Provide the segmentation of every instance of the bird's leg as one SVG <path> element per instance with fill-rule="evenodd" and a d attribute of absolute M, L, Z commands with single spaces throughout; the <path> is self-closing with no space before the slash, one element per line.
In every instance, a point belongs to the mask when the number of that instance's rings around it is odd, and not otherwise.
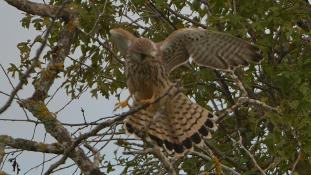
<path fill-rule="evenodd" d="M 127 100 L 121 101 L 115 104 L 115 107 L 113 111 L 115 111 L 120 108 L 124 108 L 127 107 L 131 108 L 131 105 L 129 104 L 129 100 L 132 96 L 133 95 L 129 95 L 126 99 Z"/>
<path fill-rule="evenodd" d="M 143 105 L 145 104 L 149 104 L 153 103 L 156 99 L 154 93 L 151 98 L 143 99 L 138 100 L 139 103 Z"/>

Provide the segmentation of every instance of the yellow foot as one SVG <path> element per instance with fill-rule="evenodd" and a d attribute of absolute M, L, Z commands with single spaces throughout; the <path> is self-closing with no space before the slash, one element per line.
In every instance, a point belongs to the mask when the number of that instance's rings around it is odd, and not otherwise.
<path fill-rule="evenodd" d="M 149 104 L 154 103 L 155 99 L 155 98 L 153 95 L 151 98 L 147 99 L 142 99 L 138 100 L 139 103 L 143 105 L 145 104 Z"/>
<path fill-rule="evenodd" d="M 126 100 L 118 102 L 118 104 L 117 102 L 113 111 L 115 111 L 120 108 L 124 108 L 127 107 L 131 108 L 131 105 L 129 104 L 129 100 L 131 96 L 129 96 Z"/>

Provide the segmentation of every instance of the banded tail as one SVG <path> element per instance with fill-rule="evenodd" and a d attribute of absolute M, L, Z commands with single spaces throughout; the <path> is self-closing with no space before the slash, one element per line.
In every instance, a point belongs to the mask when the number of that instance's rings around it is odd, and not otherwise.
<path fill-rule="evenodd" d="M 142 137 L 146 134 L 161 147 L 163 147 L 170 152 L 172 152 L 176 155 L 183 155 L 188 150 L 192 149 L 194 144 L 200 144 L 203 137 L 211 138 L 211 133 L 217 129 L 217 125 L 216 123 L 217 117 L 206 109 L 188 99 L 183 93 L 179 92 L 173 97 L 162 99 L 167 100 L 164 111 L 159 109 L 155 112 L 152 113 L 148 108 L 139 111 L 127 117 L 124 125 L 127 133 L 134 134 L 139 137 Z"/>

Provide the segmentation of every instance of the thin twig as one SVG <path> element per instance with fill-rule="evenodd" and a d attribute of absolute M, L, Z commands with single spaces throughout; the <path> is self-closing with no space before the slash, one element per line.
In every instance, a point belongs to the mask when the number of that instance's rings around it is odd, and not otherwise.
<path fill-rule="evenodd" d="M 243 84 L 240 80 L 237 75 L 236 76 L 233 70 L 229 71 L 228 72 L 230 76 L 233 80 L 241 92 L 241 96 L 240 96 L 235 104 L 223 111 L 219 112 L 218 117 L 219 115 L 218 121 L 220 121 L 221 122 L 224 118 L 225 116 L 235 111 L 237 108 L 245 103 L 248 103 L 257 105 L 269 110 L 273 111 L 279 114 L 280 113 L 278 109 L 274 107 L 268 105 L 263 102 L 260 101 L 255 99 L 249 98 L 248 94 Z"/>
<path fill-rule="evenodd" d="M 91 30 L 87 33 L 85 34 L 88 36 L 94 35 L 92 34 L 97 32 L 97 31 L 96 29 L 98 25 L 101 20 L 101 17 L 105 14 L 106 10 L 105 12 L 107 1 L 108 0 L 105 0 L 103 9 L 101 13 L 97 15 L 95 22 Z"/>
<path fill-rule="evenodd" d="M 238 77 L 233 70 L 228 71 L 229 74 L 239 88 L 241 92 L 241 96 L 244 97 L 248 97 L 248 94 L 244 86 Z"/>
<path fill-rule="evenodd" d="M 195 155 L 204 159 L 208 161 L 212 161 L 212 158 L 202 153 L 195 151 L 191 151 L 190 154 Z M 225 170 L 230 172 L 235 175 L 241 175 L 241 174 L 232 168 L 227 166 L 223 164 L 220 164 L 221 167 Z"/>
<path fill-rule="evenodd" d="M 253 163 L 257 169 L 262 175 L 266 175 L 265 171 L 260 167 L 254 156 L 243 144 L 243 140 L 239 130 L 238 129 L 239 141 L 237 141 L 231 137 L 230 138 L 234 143 L 239 144 L 240 148 L 250 157 Z"/>
<path fill-rule="evenodd" d="M 195 25 L 201 27 L 205 29 L 207 28 L 207 26 L 200 23 L 196 21 L 185 16 L 180 14 L 181 13 L 176 12 L 168 7 L 166 9 L 173 14 L 178 17 L 189 22 L 190 22 Z"/>
<path fill-rule="evenodd" d="M 93 146 L 89 145 L 91 144 L 85 143 L 84 146 L 91 151 L 94 157 L 94 163 L 96 167 L 100 167 L 99 166 L 102 160 L 100 153 L 100 150 L 98 150 Z"/>
<path fill-rule="evenodd" d="M 80 91 L 76 98 L 72 98 L 64 105 L 58 110 L 55 112 L 56 115 L 63 110 L 72 102 L 76 99 L 80 97 L 84 92 L 87 92 L 85 91 L 89 88 L 86 86 L 82 89 L 81 93 Z"/>
<path fill-rule="evenodd" d="M 154 149 L 153 147 L 152 151 L 158 158 L 162 163 L 165 168 L 170 175 L 177 175 L 177 173 L 175 169 L 172 164 L 168 159 L 163 153 L 158 146 L 154 146 Z"/>
<path fill-rule="evenodd" d="M 292 133 L 295 139 L 296 140 L 297 140 L 299 152 L 297 157 L 292 167 L 291 171 L 291 175 L 293 175 L 295 171 L 297 165 L 301 159 L 302 155 L 302 149 L 301 145 L 302 147 L 301 143 L 296 134 L 293 130 L 292 128 Z"/>
<path fill-rule="evenodd" d="M 10 78 L 6 72 L 3 66 L 1 65 L 3 64 L 0 64 L 1 68 L 8 80 L 12 88 L 14 89 L 14 86 Z M 29 119 L 29 117 L 24 107 L 22 107 L 22 109 L 27 119 Z M 16 94 L 17 100 L 20 101 L 21 101 L 20 96 L 19 98 L 18 94 Z"/>
<path fill-rule="evenodd" d="M 39 164 L 31 168 L 24 173 L 24 175 L 28 174 L 29 172 L 39 167 L 40 166 L 41 166 L 46 163 L 51 161 L 60 156 L 61 155 L 56 155 L 50 158 L 51 159 L 46 160 L 43 162 L 42 162 Z"/>
<path fill-rule="evenodd" d="M 269 110 L 270 110 L 279 114 L 280 114 L 280 110 L 279 109 L 268 105 L 263 102 L 262 102 L 258 100 L 247 98 L 244 100 L 248 103 L 257 105 Z M 242 97 L 241 100 L 243 100 Z"/>
<path fill-rule="evenodd" d="M 102 46 L 107 50 L 108 50 L 108 52 L 112 55 L 114 59 L 122 65 L 124 66 L 124 62 L 120 60 L 116 54 L 114 53 L 110 47 L 107 42 L 107 38 L 105 42 L 103 42 L 96 37 L 93 37 L 94 41 L 95 40 Z M 81 29 L 78 29 L 80 33 L 85 34 L 83 35 L 88 36 L 88 34 Z"/>
<path fill-rule="evenodd" d="M 152 1 L 148 1 L 150 2 L 146 4 L 146 7 L 150 9 L 152 11 L 150 12 L 155 14 L 154 16 L 162 20 L 163 21 L 168 23 L 170 27 L 174 30 L 177 30 L 178 29 L 172 21 L 167 17 L 156 7 Z"/>

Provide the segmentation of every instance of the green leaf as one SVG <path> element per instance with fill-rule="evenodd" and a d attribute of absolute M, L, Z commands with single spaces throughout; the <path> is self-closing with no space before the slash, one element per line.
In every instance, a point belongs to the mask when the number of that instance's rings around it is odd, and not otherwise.
<path fill-rule="evenodd" d="M 105 172 L 109 173 L 115 171 L 115 170 L 110 162 L 109 162 L 107 166 L 107 171 Z"/>

